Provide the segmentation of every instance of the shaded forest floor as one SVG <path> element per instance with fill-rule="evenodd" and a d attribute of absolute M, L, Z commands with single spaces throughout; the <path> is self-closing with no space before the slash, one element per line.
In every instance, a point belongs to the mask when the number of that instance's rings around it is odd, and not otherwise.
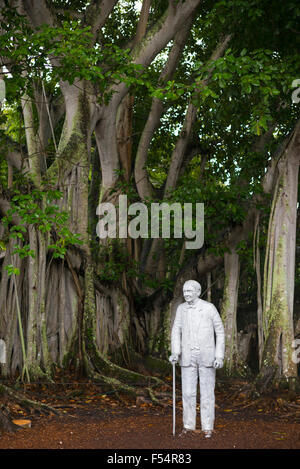
<path fill-rule="evenodd" d="M 246 383 L 238 380 L 230 382 L 219 382 L 216 391 L 216 413 L 215 430 L 212 439 L 205 439 L 200 431 L 181 437 L 177 436 L 182 429 L 182 409 L 179 379 L 177 393 L 176 436 L 172 436 L 172 397 L 169 376 L 161 390 L 160 406 L 142 397 L 134 401 L 125 396 L 118 396 L 114 393 L 104 392 L 100 385 L 86 381 L 64 380 L 50 384 L 31 384 L 22 389 L 26 397 L 51 405 L 59 414 L 52 412 L 47 413 L 29 409 L 0 395 L 0 404 L 8 407 L 13 419 L 30 419 L 32 428 L 20 428 L 14 433 L 0 432 L 0 449 L 224 449 L 300 449 L 300 395 L 290 395 L 287 391 L 256 399 L 248 397 L 244 390 Z M 201 425 L 198 416 L 197 429 Z"/>

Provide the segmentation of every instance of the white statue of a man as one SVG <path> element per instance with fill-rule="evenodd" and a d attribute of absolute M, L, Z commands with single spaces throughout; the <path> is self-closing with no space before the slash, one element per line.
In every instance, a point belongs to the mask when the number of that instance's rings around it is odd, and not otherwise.
<path fill-rule="evenodd" d="M 181 368 L 183 415 L 183 430 L 180 435 L 196 429 L 196 403 L 198 376 L 200 384 L 200 405 L 201 427 L 205 437 L 211 437 L 214 426 L 215 408 L 215 377 L 216 369 L 223 366 L 225 343 L 224 328 L 219 313 L 213 304 L 199 298 L 201 291 L 201 285 L 193 280 L 188 280 L 183 287 L 183 295 L 186 302 L 179 305 L 177 309 L 171 335 L 171 344 L 172 354 L 169 359 L 172 362 L 180 362 Z"/>

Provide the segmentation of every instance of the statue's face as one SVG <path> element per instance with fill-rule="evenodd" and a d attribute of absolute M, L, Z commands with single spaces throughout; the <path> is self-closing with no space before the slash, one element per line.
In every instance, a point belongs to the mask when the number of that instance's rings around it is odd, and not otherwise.
<path fill-rule="evenodd" d="M 199 296 L 199 292 L 192 286 L 188 284 L 186 284 L 183 288 L 183 294 L 185 301 L 189 303 L 193 303 L 198 297 Z"/>

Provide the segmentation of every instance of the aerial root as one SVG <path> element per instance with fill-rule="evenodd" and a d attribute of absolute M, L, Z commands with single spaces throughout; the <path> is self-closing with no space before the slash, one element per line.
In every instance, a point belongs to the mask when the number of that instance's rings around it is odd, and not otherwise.
<path fill-rule="evenodd" d="M 26 407 L 30 409 L 39 410 L 37 411 L 50 413 L 52 412 L 57 414 L 60 413 L 53 408 L 53 407 L 41 402 L 34 401 L 28 398 L 23 395 L 20 395 L 19 391 L 16 391 L 9 387 L 5 385 L 1 384 L 0 389 L 1 387 L 1 391 L 5 393 L 21 405 Z"/>

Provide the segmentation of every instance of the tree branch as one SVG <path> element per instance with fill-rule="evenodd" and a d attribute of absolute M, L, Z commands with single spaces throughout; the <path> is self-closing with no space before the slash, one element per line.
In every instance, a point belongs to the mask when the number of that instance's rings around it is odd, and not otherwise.
<path fill-rule="evenodd" d="M 166 105 L 164 108 L 162 101 L 157 98 L 153 98 L 151 108 L 138 145 L 135 162 L 135 180 L 138 192 L 142 200 L 153 195 L 153 188 L 149 180 L 147 171 L 146 170 L 146 164 L 150 143 L 157 128 L 158 128 L 160 121 L 162 115 L 167 108 Z M 162 71 L 158 82 L 163 86 L 168 81 L 175 71 L 177 66 L 189 33 L 192 21 L 192 16 L 186 23 L 184 27 L 175 35 L 174 42 L 167 61 Z"/>
<path fill-rule="evenodd" d="M 96 138 L 102 170 L 102 179 L 104 190 L 113 186 L 117 179 L 117 175 L 115 171 L 120 168 L 118 149 L 115 143 L 116 139 L 116 127 L 117 113 L 121 102 L 128 91 L 128 86 L 122 82 L 112 86 L 110 90 L 112 96 L 109 104 L 101 109 L 95 129 Z M 141 64 L 147 66 L 155 57 L 168 43 L 182 27 L 185 23 L 195 11 L 201 0 L 190 0 L 185 2 L 179 1 L 176 7 L 172 3 L 155 25 L 148 31 L 146 35 L 132 50 L 132 63 Z M 148 4 L 145 1 L 145 9 Z"/>
<path fill-rule="evenodd" d="M 175 147 L 171 158 L 171 162 L 165 186 L 164 196 L 167 196 L 168 192 L 176 185 L 180 170 L 188 143 L 192 133 L 192 129 L 197 115 L 197 110 L 191 99 L 188 105 L 184 123 Z M 227 35 L 223 40 L 221 40 L 212 54 L 209 62 L 213 62 L 222 56 L 225 51 L 228 44 L 231 38 L 231 35 Z M 206 86 L 210 78 L 210 73 L 207 79 L 201 81 L 201 87 Z"/>
<path fill-rule="evenodd" d="M 91 26 L 91 32 L 93 35 L 94 43 L 98 35 L 99 30 L 104 26 L 105 22 L 117 3 L 118 3 L 118 0 L 92 0 L 86 10 L 85 19 L 84 23 Z"/>
<path fill-rule="evenodd" d="M 22 106 L 23 114 L 25 129 L 25 133 L 28 152 L 28 157 L 29 167 L 32 179 L 35 183 L 39 185 L 40 180 L 41 176 L 41 154 L 40 147 L 35 130 L 34 122 L 34 118 L 31 98 L 27 95 L 23 95 L 23 102 Z"/>
<path fill-rule="evenodd" d="M 201 0 L 191 0 L 184 2 L 179 1 L 175 7 L 173 2 L 169 2 L 169 7 L 160 20 L 153 26 L 140 43 L 135 46 L 132 51 L 133 62 L 145 65 L 149 65 L 156 56 L 168 43 L 175 35 L 177 31 L 181 29 L 190 16 L 193 15 L 196 9 L 201 2 Z"/>
<path fill-rule="evenodd" d="M 174 37 L 177 31 L 181 29 L 190 16 L 194 14 L 196 9 L 200 4 L 202 0 L 190 0 L 184 2 L 180 1 L 174 6 L 173 2 L 170 2 L 169 7 L 158 21 L 136 45 L 132 50 L 131 54 L 133 63 L 148 66 L 153 60 L 166 46 Z M 114 94 L 110 102 L 111 109 L 117 109 L 119 104 L 128 91 L 127 85 L 124 83 L 120 83 L 117 85 L 113 85 L 110 90 Z"/>
<path fill-rule="evenodd" d="M 134 41 L 134 45 L 142 40 L 146 33 L 146 30 L 149 16 L 150 8 L 152 1 L 153 0 L 143 0 L 143 2 L 140 15 L 136 33 L 136 36 Z"/>
<path fill-rule="evenodd" d="M 171 158 L 171 162 L 168 174 L 164 192 L 164 197 L 166 197 L 171 189 L 175 187 L 178 177 L 183 159 L 192 131 L 193 125 L 195 121 L 197 113 L 197 110 L 193 103 L 190 100 L 187 110 L 184 123 Z"/>
<path fill-rule="evenodd" d="M 52 13 L 48 7 L 45 0 L 19 0 L 18 12 L 23 15 L 24 15 L 28 18 L 30 22 L 33 27 L 39 26 L 43 24 L 46 24 L 53 27 L 55 23 L 55 19 Z"/>

